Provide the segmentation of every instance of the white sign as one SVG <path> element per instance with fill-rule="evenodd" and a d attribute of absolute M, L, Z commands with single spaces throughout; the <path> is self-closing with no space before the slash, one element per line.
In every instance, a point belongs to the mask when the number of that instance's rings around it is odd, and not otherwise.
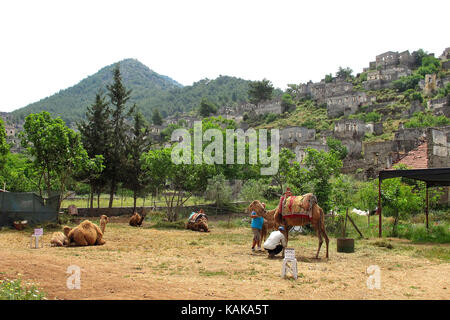
<path fill-rule="evenodd" d="M 42 236 L 43 234 L 43 228 L 38 228 L 40 229 L 34 229 L 34 235 L 37 236 Z"/>
<path fill-rule="evenodd" d="M 291 248 L 287 248 L 286 247 L 285 252 L 284 258 L 287 259 L 296 259 L 295 256 L 295 249 Z"/>

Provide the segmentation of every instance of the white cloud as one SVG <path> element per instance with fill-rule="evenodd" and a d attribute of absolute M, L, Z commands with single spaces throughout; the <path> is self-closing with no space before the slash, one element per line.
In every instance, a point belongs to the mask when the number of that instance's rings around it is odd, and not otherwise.
<path fill-rule="evenodd" d="M 335 72 L 339 66 L 348 66 L 358 73 L 378 54 L 390 50 L 397 51 L 423 49 L 439 55 L 448 45 L 448 19 L 449 1 L 302 1 L 228 1 L 20 1 L 0 2 L 1 47 L 0 52 L 0 86 L 2 90 L 0 111 L 9 111 L 24 106 L 75 84 L 83 78 L 96 72 L 104 66 L 126 58 L 136 58 L 157 72 L 171 77 L 186 86 L 205 77 L 214 78 L 221 74 L 256 80 L 266 77 L 280 88 L 285 88 L 287 84 L 321 80 L 326 73 Z"/>

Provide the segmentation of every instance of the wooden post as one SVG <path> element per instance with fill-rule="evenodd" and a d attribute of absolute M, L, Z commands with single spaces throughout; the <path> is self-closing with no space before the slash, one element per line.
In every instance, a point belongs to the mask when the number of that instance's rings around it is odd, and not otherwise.
<path fill-rule="evenodd" d="M 428 230 L 429 226 L 429 220 L 428 216 L 429 212 L 429 204 L 428 187 L 428 182 L 426 185 L 426 227 Z"/>
<path fill-rule="evenodd" d="M 348 213 L 348 207 L 346 210 L 345 222 L 344 223 L 343 236 L 341 237 L 346 238 L 346 228 Z"/>
<path fill-rule="evenodd" d="M 382 236 L 382 216 L 381 199 L 381 180 L 379 176 L 379 183 L 378 200 L 378 211 L 377 209 L 379 216 L 379 238 L 383 237 Z"/>
<path fill-rule="evenodd" d="M 362 238 L 364 238 L 363 234 L 361 232 L 349 214 L 348 217 L 348 218 L 354 227 L 361 237 Z"/>

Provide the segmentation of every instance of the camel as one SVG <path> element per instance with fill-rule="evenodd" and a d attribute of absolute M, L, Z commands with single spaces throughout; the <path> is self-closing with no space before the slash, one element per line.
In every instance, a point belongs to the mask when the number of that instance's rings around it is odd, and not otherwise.
<path fill-rule="evenodd" d="M 274 215 L 276 211 L 276 209 L 272 209 L 274 210 L 269 210 L 264 213 L 263 218 L 264 218 L 264 222 L 263 226 L 261 230 L 261 241 L 263 242 L 266 240 L 268 232 L 271 231 L 276 230 L 278 229 L 278 225 L 275 221 L 275 217 Z"/>
<path fill-rule="evenodd" d="M 322 237 L 325 238 L 326 246 L 326 258 L 329 258 L 329 239 L 325 230 L 324 217 L 324 213 L 321 207 L 317 203 L 317 198 L 312 194 L 304 194 L 303 209 L 306 211 L 312 210 L 312 215 L 311 219 L 298 215 L 294 215 L 283 217 L 278 205 L 275 210 L 274 217 L 274 223 L 285 227 L 285 231 L 283 232 L 286 238 L 286 246 L 288 242 L 288 232 L 291 226 L 303 226 L 310 223 L 315 230 L 316 230 L 319 241 L 318 249 L 315 258 L 318 259 L 318 258 L 323 241 Z M 267 212 L 262 203 L 258 200 L 254 200 L 249 206 L 249 210 L 254 211 L 261 216 L 267 216 Z"/>
<path fill-rule="evenodd" d="M 186 229 L 189 229 L 195 231 L 199 231 L 210 232 L 210 231 L 208 227 L 208 219 L 206 215 L 203 210 L 204 209 L 200 209 L 197 215 L 191 217 L 185 225 Z"/>
<path fill-rule="evenodd" d="M 63 246 L 68 245 L 69 242 L 67 236 L 62 232 L 54 232 L 52 235 L 50 243 L 51 243 L 51 246 Z M 68 228 L 67 226 L 66 228 Z"/>
<path fill-rule="evenodd" d="M 136 212 L 134 212 L 134 213 L 130 219 L 129 221 L 129 225 L 131 226 L 138 227 L 142 226 L 142 224 L 146 215 L 144 214 L 142 214 L 142 215 Z"/>
<path fill-rule="evenodd" d="M 68 227 L 64 227 L 64 232 L 68 239 L 70 244 L 74 244 L 79 246 L 98 245 L 102 245 L 106 243 L 102 238 L 105 231 L 106 224 L 108 223 L 109 219 L 105 214 L 100 217 L 100 228 L 95 224 L 88 220 L 85 220 L 78 225 L 77 227 L 73 228 Z"/>

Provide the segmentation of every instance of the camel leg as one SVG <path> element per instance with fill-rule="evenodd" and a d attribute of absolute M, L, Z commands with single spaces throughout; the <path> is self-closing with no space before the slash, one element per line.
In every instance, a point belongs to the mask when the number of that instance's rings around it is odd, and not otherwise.
<path fill-rule="evenodd" d="M 329 239 L 326 233 L 324 224 L 321 224 L 320 229 L 321 227 L 321 232 L 323 235 L 325 239 L 326 247 L 326 257 L 328 260 L 329 256 L 328 252 L 329 246 Z"/>
<path fill-rule="evenodd" d="M 318 238 L 319 238 L 319 243 L 317 253 L 316 252 L 316 257 L 314 258 L 318 259 L 318 258 L 323 241 L 321 233 L 322 233 L 321 231 L 321 227 L 318 225 L 316 229 Z"/>
<path fill-rule="evenodd" d="M 284 226 L 285 230 L 284 235 L 285 233 L 286 241 L 286 247 L 283 248 L 282 252 L 282 256 L 284 259 L 285 253 L 285 248 L 288 247 L 289 230 L 289 227 L 286 223 Z"/>

